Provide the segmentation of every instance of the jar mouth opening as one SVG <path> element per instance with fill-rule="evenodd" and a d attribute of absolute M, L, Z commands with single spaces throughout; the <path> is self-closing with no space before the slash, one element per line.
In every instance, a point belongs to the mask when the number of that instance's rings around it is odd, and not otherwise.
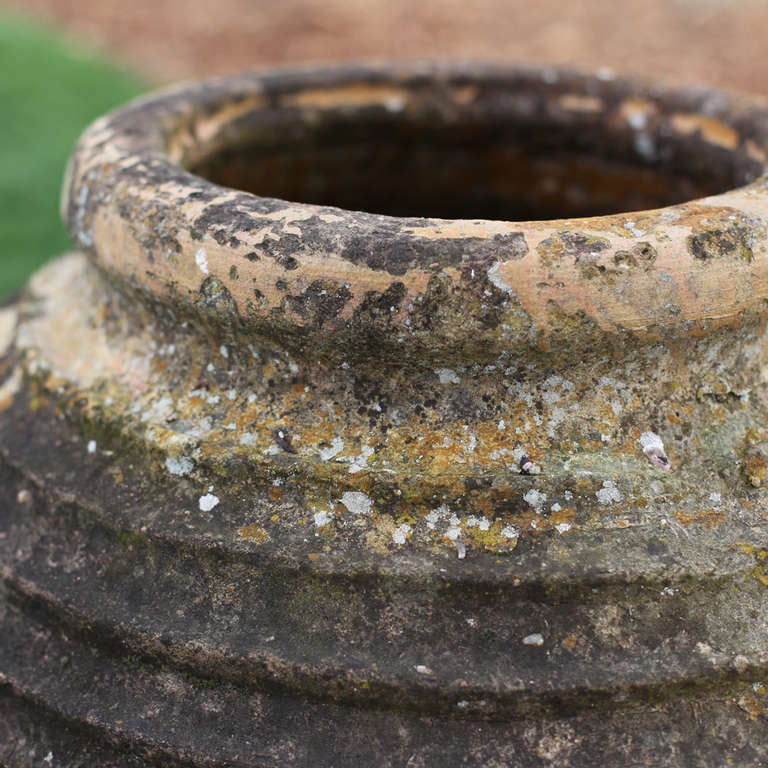
<path fill-rule="evenodd" d="M 267 198 L 400 217 L 534 221 L 589 217 L 665 207 L 716 194 L 753 182 L 765 171 L 765 158 L 748 125 L 730 104 L 714 108 L 699 91 L 641 91 L 630 81 L 533 70 L 508 79 L 492 78 L 466 83 L 435 76 L 388 84 L 374 82 L 267 94 L 242 101 L 235 110 L 230 102 L 193 114 L 167 142 L 171 159 L 188 171 L 216 184 Z"/>
<path fill-rule="evenodd" d="M 392 359 L 493 360 L 497 354 L 536 348 L 550 360 L 621 349 L 629 336 L 649 344 L 711 334 L 727 325 L 764 322 L 768 280 L 767 150 L 768 108 L 761 101 L 708 89 L 672 87 L 638 80 L 543 68 L 428 63 L 282 71 L 189 85 L 143 99 L 96 122 L 81 139 L 65 185 L 62 211 L 76 243 L 108 275 L 218 328 L 241 325 L 249 334 L 328 357 L 361 342 L 371 360 L 385 349 Z"/>

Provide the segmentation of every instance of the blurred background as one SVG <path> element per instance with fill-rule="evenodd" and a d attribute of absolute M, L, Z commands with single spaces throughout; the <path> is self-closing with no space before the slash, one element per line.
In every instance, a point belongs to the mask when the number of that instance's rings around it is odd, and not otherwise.
<path fill-rule="evenodd" d="M 97 115 L 152 87 L 177 80 L 213 76 L 257 68 L 358 59 L 431 57 L 544 62 L 589 68 L 610 67 L 616 71 L 768 94 L 768 62 L 763 52 L 768 35 L 768 0 L 473 0 L 218 0 L 215 4 L 201 0 L 0 0 L 0 96 L 3 110 L 0 137 L 0 296 L 9 294 L 41 260 L 67 249 L 67 238 L 58 219 L 58 193 L 66 159 L 78 134 Z"/>

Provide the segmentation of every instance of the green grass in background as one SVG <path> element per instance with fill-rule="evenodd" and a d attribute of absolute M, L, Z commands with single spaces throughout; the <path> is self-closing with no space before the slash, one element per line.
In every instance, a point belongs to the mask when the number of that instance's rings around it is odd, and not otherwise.
<path fill-rule="evenodd" d="M 0 14 L 0 299 L 20 286 L 34 269 L 49 258 L 68 249 L 70 242 L 59 217 L 59 198 L 66 161 L 78 136 L 93 119 L 145 90 L 146 84 L 85 48 L 66 41 L 63 36 L 41 26 Z"/>

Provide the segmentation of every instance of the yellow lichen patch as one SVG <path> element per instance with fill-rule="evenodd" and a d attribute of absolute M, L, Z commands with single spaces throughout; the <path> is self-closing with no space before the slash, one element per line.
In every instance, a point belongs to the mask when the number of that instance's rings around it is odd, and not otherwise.
<path fill-rule="evenodd" d="M 768 475 L 768 462 L 764 456 L 760 454 L 751 454 L 744 459 L 744 471 L 751 485 L 755 487 L 761 487 L 765 482 Z"/>
<path fill-rule="evenodd" d="M 741 695 L 738 699 L 738 706 L 747 713 L 750 720 L 755 720 L 759 717 L 764 717 L 767 711 L 765 702 L 755 695 L 748 693 Z"/>
<path fill-rule="evenodd" d="M 576 509 L 573 507 L 565 507 L 550 513 L 549 519 L 552 525 L 556 527 L 559 525 L 569 525 L 573 524 L 576 518 Z"/>
<path fill-rule="evenodd" d="M 469 547 L 497 554 L 507 553 L 515 549 L 518 543 L 518 537 L 505 536 L 502 532 L 508 527 L 503 521 L 497 520 L 487 528 L 476 526 L 472 527 L 462 526 L 464 540 Z M 456 542 L 444 535 L 443 542 L 452 547 L 456 547 Z"/>
<path fill-rule="evenodd" d="M 679 510 L 674 513 L 674 517 L 681 525 L 686 526 L 695 523 L 708 530 L 716 527 L 725 522 L 726 516 L 724 511 L 708 508 L 697 510 L 693 512 Z"/>
<path fill-rule="evenodd" d="M 577 646 L 578 638 L 574 635 L 570 635 L 563 639 L 562 644 L 567 650 L 572 650 Z"/>
<path fill-rule="evenodd" d="M 251 524 L 237 529 L 238 536 L 243 539 L 255 544 L 260 545 L 270 541 L 270 536 L 264 528 L 255 524 Z"/>
<path fill-rule="evenodd" d="M 365 538 L 366 546 L 371 550 L 380 554 L 386 553 L 393 541 L 393 536 L 396 530 L 397 526 L 396 522 L 389 515 L 374 515 L 372 528 L 366 532 Z"/>
<path fill-rule="evenodd" d="M 749 543 L 740 542 L 737 545 L 743 553 L 754 558 L 756 565 L 749 573 L 750 576 L 758 580 L 764 586 L 768 587 L 768 549 L 759 548 Z"/>
<path fill-rule="evenodd" d="M 695 517 L 695 521 L 705 529 L 709 530 L 718 527 L 726 522 L 726 515 L 724 511 L 708 508 L 696 510 Z"/>
<path fill-rule="evenodd" d="M 730 149 L 737 148 L 739 141 L 739 135 L 734 129 L 718 120 L 699 114 L 680 113 L 672 116 L 671 121 L 673 128 L 680 133 L 687 135 L 699 132 L 706 141 Z"/>

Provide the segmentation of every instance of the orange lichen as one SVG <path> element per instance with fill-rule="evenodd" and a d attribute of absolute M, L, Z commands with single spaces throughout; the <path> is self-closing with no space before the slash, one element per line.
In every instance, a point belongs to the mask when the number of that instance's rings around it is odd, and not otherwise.
<path fill-rule="evenodd" d="M 252 543 L 259 545 L 266 543 L 271 540 L 267 531 L 261 526 L 254 524 L 250 524 L 237 529 L 237 533 L 239 537 Z"/>

